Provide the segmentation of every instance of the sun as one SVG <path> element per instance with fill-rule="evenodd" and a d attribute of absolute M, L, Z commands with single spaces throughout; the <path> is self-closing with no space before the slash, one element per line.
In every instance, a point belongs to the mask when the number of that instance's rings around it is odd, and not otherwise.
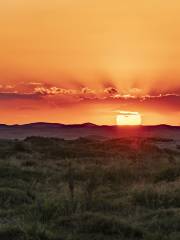
<path fill-rule="evenodd" d="M 117 114 L 116 119 L 117 125 L 122 126 L 137 126 L 142 124 L 142 118 L 140 113 L 138 112 L 134 112 L 120 111 L 118 115 Z"/>

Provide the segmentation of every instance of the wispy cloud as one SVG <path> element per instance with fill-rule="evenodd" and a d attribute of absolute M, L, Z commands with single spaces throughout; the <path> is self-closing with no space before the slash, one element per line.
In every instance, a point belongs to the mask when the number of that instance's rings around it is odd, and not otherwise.
<path fill-rule="evenodd" d="M 23 100 L 27 99 L 25 100 L 35 100 L 40 99 L 41 96 L 38 94 L 32 93 L 28 94 L 30 93 L 24 93 L 8 92 L 0 92 L 0 100 L 18 100 L 16 99 L 20 100 L 23 99 Z"/>
<path fill-rule="evenodd" d="M 169 93 L 147 94 L 143 95 L 141 89 L 135 88 L 131 89 L 128 91 L 121 91 L 114 86 L 110 86 L 97 89 L 93 89 L 88 87 L 83 87 L 71 89 L 72 88 L 60 88 L 62 87 L 44 85 L 38 82 L 31 82 L 26 84 L 24 88 L 20 88 L 17 86 L 9 86 L 11 85 L 0 86 L 0 101 L 19 100 L 32 101 L 36 101 L 43 100 L 45 104 L 58 107 L 59 106 L 64 106 L 76 104 L 98 104 L 105 105 L 109 104 L 113 106 L 119 106 L 124 108 L 126 107 L 132 109 L 140 108 L 147 111 L 151 109 L 161 111 L 179 111 L 180 101 L 180 93 L 174 93 L 169 91 Z"/>

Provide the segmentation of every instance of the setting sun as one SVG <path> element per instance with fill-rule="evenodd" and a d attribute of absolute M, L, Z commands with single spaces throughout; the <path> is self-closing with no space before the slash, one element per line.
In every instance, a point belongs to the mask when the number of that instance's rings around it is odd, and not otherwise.
<path fill-rule="evenodd" d="M 117 125 L 123 126 L 130 125 L 141 125 L 142 123 L 142 118 L 140 113 L 136 112 L 131 112 L 122 111 L 117 115 L 116 119 L 117 123 Z"/>

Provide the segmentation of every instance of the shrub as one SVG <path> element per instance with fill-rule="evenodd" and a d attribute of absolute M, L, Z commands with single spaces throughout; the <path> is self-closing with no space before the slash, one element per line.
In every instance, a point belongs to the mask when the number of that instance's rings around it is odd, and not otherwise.
<path fill-rule="evenodd" d="M 0 205 L 4 207 L 20 205 L 30 203 L 32 202 L 32 199 L 29 198 L 25 192 L 17 189 L 5 188 L 0 188 Z"/>
<path fill-rule="evenodd" d="M 22 232 L 16 227 L 12 226 L 4 226 L 0 228 L 0 239 L 5 240 L 20 240 L 22 236 Z"/>
<path fill-rule="evenodd" d="M 155 237 L 159 232 L 159 236 L 165 236 L 169 237 L 167 239 L 169 240 L 170 238 L 171 240 L 170 235 L 174 235 L 179 231 L 180 227 L 180 213 L 179 209 L 175 209 L 171 208 L 172 209 L 161 209 L 154 212 L 150 214 L 146 215 L 146 217 L 142 219 L 145 221 L 143 223 L 145 230 L 148 234 L 147 235 L 153 236 L 152 239 L 155 239 L 154 235 Z"/>
<path fill-rule="evenodd" d="M 30 223 L 23 226 L 22 231 L 23 232 L 22 237 L 23 240 L 61 240 L 61 238 L 57 238 L 52 232 L 47 229 L 47 226 L 37 222 L 33 222 L 35 223 Z"/>
<path fill-rule="evenodd" d="M 20 179 L 25 181 L 38 180 L 44 178 L 44 173 L 42 171 L 33 169 L 22 169 L 18 167 L 14 166 L 1 166 L 0 169 L 0 178 L 4 178 L 9 179 L 13 181 L 14 180 Z"/>
<path fill-rule="evenodd" d="M 137 187 L 133 192 L 133 197 L 132 195 L 133 204 L 139 205 L 145 207 L 155 209 L 161 208 L 176 207 L 180 207 L 180 190 L 174 186 L 173 185 L 160 187 L 156 187 L 152 185 L 149 186 L 141 187 L 138 189 Z"/>
<path fill-rule="evenodd" d="M 23 161 L 21 165 L 24 167 L 32 167 L 37 166 L 37 162 L 30 160 L 28 160 L 24 162 Z"/>
<path fill-rule="evenodd" d="M 82 215 L 81 215 L 79 219 L 79 227 L 78 231 L 82 233 L 100 233 L 106 235 L 119 235 L 126 238 L 131 239 L 131 238 L 138 239 L 142 239 L 143 235 L 142 231 L 135 226 L 129 224 L 123 221 L 116 217 L 108 216 L 101 214 L 95 213 L 97 214 L 90 213 L 86 213 Z"/>
<path fill-rule="evenodd" d="M 165 182 L 175 181 L 179 176 L 180 178 L 180 168 L 178 167 L 170 167 L 165 169 L 164 169 L 160 172 L 157 173 L 154 179 L 154 182 L 167 181 Z"/>

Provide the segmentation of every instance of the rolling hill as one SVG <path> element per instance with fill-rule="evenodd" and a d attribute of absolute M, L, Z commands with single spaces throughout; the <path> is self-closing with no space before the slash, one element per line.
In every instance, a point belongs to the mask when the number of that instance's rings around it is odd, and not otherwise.
<path fill-rule="evenodd" d="M 180 140 L 180 126 L 159 125 L 153 126 L 123 126 L 125 127 L 101 125 L 101 126 L 90 123 L 68 125 L 56 123 L 36 122 L 38 123 L 33 123 L 21 125 L 10 125 L 0 124 L 0 139 L 22 139 L 31 136 L 56 137 L 66 139 L 75 139 L 81 137 L 104 138 L 111 138 L 132 137 L 150 137 L 169 138 L 173 139 Z"/>

